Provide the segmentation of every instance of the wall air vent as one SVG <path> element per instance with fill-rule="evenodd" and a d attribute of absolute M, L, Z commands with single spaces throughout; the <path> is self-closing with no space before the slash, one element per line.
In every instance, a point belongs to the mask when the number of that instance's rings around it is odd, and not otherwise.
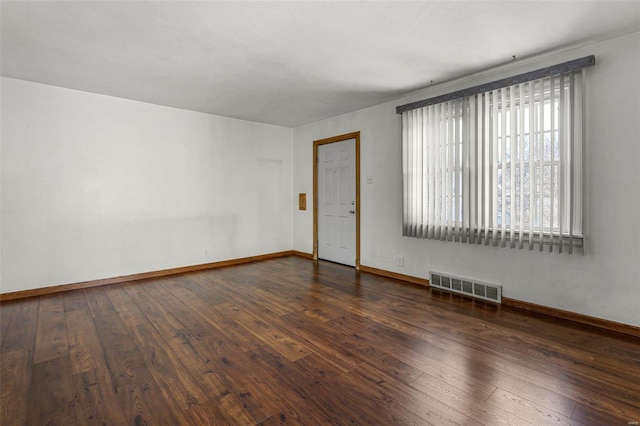
<path fill-rule="evenodd" d="M 497 303 L 501 303 L 502 289 L 501 285 L 490 284 L 478 281 L 478 280 L 459 277 L 453 275 L 430 271 L 430 286 L 434 288 L 461 294 L 480 299 Z"/>

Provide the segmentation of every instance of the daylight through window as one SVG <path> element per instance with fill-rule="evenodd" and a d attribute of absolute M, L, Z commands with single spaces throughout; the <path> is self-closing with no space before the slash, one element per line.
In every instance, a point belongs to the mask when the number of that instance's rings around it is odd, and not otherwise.
<path fill-rule="evenodd" d="M 571 252 L 575 248 L 583 246 L 582 217 L 583 192 L 582 183 L 584 108 L 583 69 L 510 85 L 455 99 L 402 111 L 403 167 L 403 235 L 407 236 L 505 247 L 532 248 Z"/>

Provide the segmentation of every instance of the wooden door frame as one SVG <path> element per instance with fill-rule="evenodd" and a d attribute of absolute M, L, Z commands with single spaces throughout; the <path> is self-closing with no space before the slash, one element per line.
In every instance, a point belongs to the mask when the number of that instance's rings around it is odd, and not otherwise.
<path fill-rule="evenodd" d="M 318 165 L 318 152 L 319 146 L 348 140 L 355 139 L 355 212 L 356 219 L 355 232 L 355 266 L 356 270 L 360 270 L 360 131 L 354 132 L 327 138 L 313 141 L 313 146 L 313 259 L 318 261 Z"/>

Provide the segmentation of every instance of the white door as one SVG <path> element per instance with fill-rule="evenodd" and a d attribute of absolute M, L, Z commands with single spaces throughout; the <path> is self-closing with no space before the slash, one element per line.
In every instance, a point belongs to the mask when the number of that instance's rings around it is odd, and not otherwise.
<path fill-rule="evenodd" d="M 320 145 L 318 147 L 318 258 L 349 265 L 355 266 L 356 215 L 355 182 L 355 138 L 344 141 Z"/>

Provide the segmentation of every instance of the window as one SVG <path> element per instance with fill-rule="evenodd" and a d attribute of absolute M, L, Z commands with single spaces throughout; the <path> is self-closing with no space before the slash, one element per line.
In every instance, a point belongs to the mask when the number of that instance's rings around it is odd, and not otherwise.
<path fill-rule="evenodd" d="M 584 120 L 583 68 L 544 76 L 548 69 L 397 108 L 402 113 L 403 165 L 403 235 L 407 236 L 515 248 L 544 249 L 570 252 L 583 246 L 583 136 Z"/>

